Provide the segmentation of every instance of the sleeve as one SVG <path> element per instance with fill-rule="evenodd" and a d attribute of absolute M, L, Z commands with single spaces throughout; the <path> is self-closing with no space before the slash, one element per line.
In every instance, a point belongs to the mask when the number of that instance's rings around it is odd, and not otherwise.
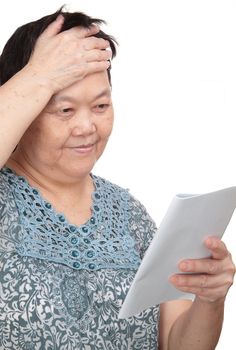
<path fill-rule="evenodd" d="M 154 236 L 157 232 L 157 228 L 155 223 L 148 213 L 145 207 L 135 198 L 132 195 L 130 199 L 131 202 L 130 209 L 129 228 L 134 239 L 136 243 L 136 247 L 140 254 L 141 259 L 142 259 Z"/>
<path fill-rule="evenodd" d="M 8 182 L 5 177 L 0 170 L 0 264 L 1 262 L 1 257 L 5 255 L 6 252 L 15 252 L 16 243 L 18 245 L 22 236 L 21 226 L 19 220 L 18 211 L 17 211 L 12 191 L 10 187 Z"/>
<path fill-rule="evenodd" d="M 6 184 L 1 173 L 0 174 L 0 220 L 2 220 L 4 212 L 4 210 L 6 203 L 7 197 L 6 199 L 7 195 L 7 191 Z"/>

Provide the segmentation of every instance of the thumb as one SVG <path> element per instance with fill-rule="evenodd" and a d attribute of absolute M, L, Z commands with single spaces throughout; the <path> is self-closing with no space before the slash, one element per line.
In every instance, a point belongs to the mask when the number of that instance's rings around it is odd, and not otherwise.
<path fill-rule="evenodd" d="M 213 259 L 222 260 L 226 258 L 229 254 L 229 253 L 226 246 L 223 241 L 222 241 L 217 237 L 211 236 L 206 239 L 205 242 L 206 247 L 211 251 L 211 254 Z"/>
<path fill-rule="evenodd" d="M 48 25 L 46 29 L 45 29 L 41 35 L 41 38 L 51 37 L 54 36 L 59 33 L 64 22 L 64 18 L 63 15 L 60 14 L 53 22 Z"/>

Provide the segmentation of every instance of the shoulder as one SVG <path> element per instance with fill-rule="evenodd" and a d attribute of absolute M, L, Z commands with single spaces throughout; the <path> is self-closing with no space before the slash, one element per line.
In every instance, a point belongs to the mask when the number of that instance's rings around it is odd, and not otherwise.
<path fill-rule="evenodd" d="M 14 217 L 13 212 L 16 212 L 16 206 L 14 194 L 14 179 L 13 175 L 14 175 L 12 172 L 8 171 L 8 168 L 4 168 L 0 169 L 0 217 L 1 223 L 4 218 L 9 217 L 13 218 Z"/>
<path fill-rule="evenodd" d="M 97 190 L 103 190 L 107 189 L 111 191 L 111 192 L 115 194 L 121 192 L 129 192 L 129 190 L 122 187 L 102 177 L 96 175 L 92 175 L 96 189 Z"/>
<path fill-rule="evenodd" d="M 140 221 L 146 221 L 146 220 L 154 222 L 151 218 L 145 206 L 132 194 L 131 194 L 129 189 L 127 188 L 122 187 L 106 179 L 98 176 L 93 175 L 94 183 L 95 181 L 96 192 L 106 192 L 115 198 L 119 199 L 119 198 L 124 201 L 127 201 L 129 205 L 128 208 L 132 213 L 132 218 L 137 220 Z"/>
<path fill-rule="evenodd" d="M 154 236 L 157 232 L 157 227 L 155 222 L 150 215 L 147 210 L 145 206 L 137 199 L 131 195 L 130 198 L 130 215 L 129 224 L 130 230 L 134 237 L 137 243 L 138 248 L 142 259 L 151 242 Z"/>
<path fill-rule="evenodd" d="M 5 174 L 3 169 L 1 169 L 0 172 L 0 207 L 5 203 L 6 203 L 7 196 L 9 192 L 9 184 L 7 180 L 7 178 Z"/>
<path fill-rule="evenodd" d="M 93 177 L 96 189 L 96 192 L 102 192 L 102 193 L 106 192 L 106 194 L 111 196 L 111 197 L 125 201 L 129 204 L 128 208 L 136 217 L 140 219 L 144 219 L 145 216 L 149 218 L 148 213 L 144 205 L 132 194 L 130 192 L 129 188 L 125 188 L 106 179 L 98 176 L 93 175 Z"/>
<path fill-rule="evenodd" d="M 11 179 L 10 173 L 7 172 L 5 168 L 0 170 L 0 238 L 1 236 L 0 243 L 0 259 L 7 252 L 15 251 L 15 244 L 18 244 L 21 230 L 18 219 L 18 212 L 16 206 L 15 199 L 13 193 L 13 183 Z"/>
<path fill-rule="evenodd" d="M 120 186 L 104 178 L 97 176 L 93 175 L 93 177 L 95 188 L 94 196 L 100 196 L 104 199 L 108 205 L 109 202 L 112 206 L 111 209 L 116 209 L 116 206 L 123 210 L 129 209 L 129 205 L 131 196 L 128 189 Z"/>

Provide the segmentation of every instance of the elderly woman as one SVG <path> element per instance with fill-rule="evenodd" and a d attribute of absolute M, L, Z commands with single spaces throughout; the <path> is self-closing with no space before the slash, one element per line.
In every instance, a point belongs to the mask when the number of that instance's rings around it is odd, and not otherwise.
<path fill-rule="evenodd" d="M 212 255 L 212 259 L 192 260 L 181 262 L 179 269 L 189 274 L 172 276 L 171 281 L 177 288 L 197 294 L 194 301 L 174 301 L 150 308 L 137 315 L 126 320 L 118 320 L 118 313 L 142 258 L 156 230 L 155 225 L 142 205 L 125 190 L 91 173 L 94 165 L 103 152 L 112 130 L 113 120 L 110 74 L 110 60 L 115 54 L 114 40 L 98 28 L 101 21 L 80 13 L 68 13 L 61 11 L 20 27 L 9 40 L 2 53 L 0 63 L 0 126 L 0 292 L 0 349 L 72 349 L 140 349 L 209 350 L 215 348 L 222 324 L 225 297 L 232 282 L 235 269 L 229 253 L 222 241 L 212 237 L 205 242 Z"/>

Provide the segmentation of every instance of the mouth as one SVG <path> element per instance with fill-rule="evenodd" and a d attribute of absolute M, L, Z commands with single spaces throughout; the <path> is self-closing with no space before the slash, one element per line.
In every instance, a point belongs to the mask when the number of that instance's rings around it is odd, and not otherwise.
<path fill-rule="evenodd" d="M 70 149 L 78 153 L 82 154 L 91 153 L 89 152 L 93 151 L 95 144 L 95 143 L 91 144 L 86 144 L 73 147 L 70 147 Z"/>

